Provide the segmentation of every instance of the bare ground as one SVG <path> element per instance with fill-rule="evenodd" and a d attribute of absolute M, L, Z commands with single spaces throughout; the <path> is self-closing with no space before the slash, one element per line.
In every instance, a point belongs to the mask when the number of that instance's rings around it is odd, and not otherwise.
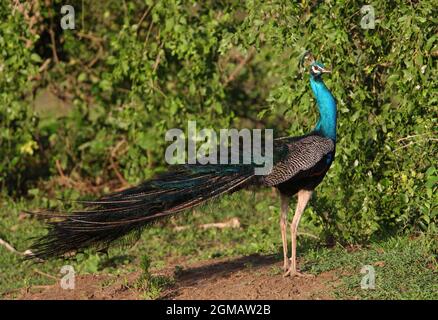
<path fill-rule="evenodd" d="M 153 274 L 175 277 L 175 284 L 161 293 L 159 299 L 277 299 L 334 299 L 332 294 L 338 283 L 339 276 L 336 271 L 325 272 L 313 278 L 284 278 L 280 268 L 282 264 L 276 256 L 268 256 L 252 255 L 246 257 L 215 259 L 194 263 L 182 263 L 174 264 Z M 139 272 L 121 276 L 107 275 L 81 275 L 76 277 L 76 288 L 72 290 L 63 290 L 58 283 L 48 286 L 24 288 L 18 294 L 18 299 L 144 299 L 141 290 L 136 289 L 135 284 L 140 274 Z M 183 266 L 182 270 L 174 274 L 176 265 Z"/>

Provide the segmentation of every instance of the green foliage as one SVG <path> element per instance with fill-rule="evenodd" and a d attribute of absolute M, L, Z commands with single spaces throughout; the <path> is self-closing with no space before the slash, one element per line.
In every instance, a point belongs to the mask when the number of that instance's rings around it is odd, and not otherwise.
<path fill-rule="evenodd" d="M 360 3 L 348 1 L 300 2 L 280 1 L 209 1 L 205 2 L 166 0 L 158 1 L 123 1 L 88 2 L 83 9 L 80 1 L 76 5 L 76 30 L 62 30 L 56 26 L 59 21 L 61 1 L 55 0 L 50 7 L 41 6 L 31 11 L 40 13 L 35 34 L 28 30 L 28 18 L 8 4 L 1 4 L 0 109 L 0 180 L 16 194 L 35 186 L 35 180 L 58 175 L 57 159 L 64 171 L 79 179 L 104 182 L 116 178 L 115 163 L 122 176 L 130 183 L 137 183 L 164 168 L 165 131 L 171 128 L 185 128 L 188 120 L 196 119 L 199 127 L 223 128 L 230 126 L 275 128 L 277 136 L 302 134 L 312 129 L 316 121 L 317 113 L 306 77 L 297 68 L 299 56 L 306 49 L 310 49 L 325 64 L 332 67 L 334 72 L 325 81 L 338 101 L 339 113 L 337 159 L 309 208 L 311 222 L 328 236 L 351 242 L 363 240 L 390 230 L 422 229 L 436 232 L 437 208 L 436 131 L 437 81 L 434 75 L 438 47 L 435 29 L 437 13 L 433 2 L 375 1 L 376 29 L 363 30 L 360 26 Z M 70 104 L 67 114 L 55 116 L 34 109 L 33 93 L 49 88 Z M 47 70 L 37 70 L 50 58 Z M 51 30 L 55 30 L 53 42 L 49 35 Z M 254 242 L 254 246 L 265 246 L 262 242 Z M 53 53 L 55 41 L 57 57 Z"/>
<path fill-rule="evenodd" d="M 151 260 L 147 255 L 143 255 L 140 262 L 140 266 L 142 270 L 142 273 L 137 280 L 135 286 L 137 290 L 143 291 L 142 296 L 143 299 L 157 299 L 165 288 L 170 286 L 174 284 L 174 280 L 165 276 L 159 275 L 152 275 L 150 271 Z"/>
<path fill-rule="evenodd" d="M 0 5 L 0 131 L 0 189 L 10 185 L 15 188 L 22 182 L 39 159 L 38 151 L 39 147 L 35 137 L 38 120 L 29 107 L 29 102 L 26 98 L 32 88 L 31 81 L 38 69 L 37 65 L 41 62 L 41 58 L 28 47 L 25 39 L 35 40 L 36 36 L 31 34 L 20 14 L 11 14 L 9 4 L 3 1 Z"/>

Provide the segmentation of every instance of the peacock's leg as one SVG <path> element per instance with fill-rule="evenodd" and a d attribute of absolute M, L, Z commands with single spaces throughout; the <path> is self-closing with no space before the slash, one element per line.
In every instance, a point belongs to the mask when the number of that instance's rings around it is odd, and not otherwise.
<path fill-rule="evenodd" d="M 283 247 L 284 261 L 283 270 L 286 272 L 289 268 L 288 248 L 287 239 L 287 216 L 289 205 L 290 197 L 286 195 L 282 194 L 280 194 L 281 203 L 280 214 L 280 224 L 282 240 Z"/>
<path fill-rule="evenodd" d="M 291 226 L 292 250 L 291 263 L 289 269 L 285 274 L 285 276 L 291 275 L 291 277 L 298 276 L 307 276 L 297 271 L 296 254 L 296 240 L 298 227 L 300 219 L 312 194 L 312 191 L 306 190 L 300 190 L 298 193 L 298 198 L 296 210 L 293 219 Z"/>

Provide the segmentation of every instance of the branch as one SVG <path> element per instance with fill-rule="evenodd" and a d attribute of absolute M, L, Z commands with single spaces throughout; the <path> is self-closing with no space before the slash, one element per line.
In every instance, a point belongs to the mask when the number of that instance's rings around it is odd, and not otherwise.
<path fill-rule="evenodd" d="M 137 34 L 139 33 L 140 27 L 142 23 L 151 10 L 153 8 L 155 4 L 154 4 L 148 8 L 144 13 L 139 21 L 137 25 L 138 26 L 137 30 Z"/>
<path fill-rule="evenodd" d="M 314 235 L 310 233 L 302 232 L 298 232 L 297 235 L 302 236 L 306 236 L 316 239 L 320 240 L 319 239 L 319 237 Z"/>
<path fill-rule="evenodd" d="M 125 180 L 123 176 L 119 171 L 116 164 L 113 159 L 113 157 L 110 157 L 110 161 L 111 167 L 115 173 L 119 181 L 124 187 L 130 184 Z"/>
<path fill-rule="evenodd" d="M 22 255 L 22 253 L 16 250 L 12 245 L 0 238 L 0 245 L 4 246 L 8 251 L 21 255 Z"/>
<path fill-rule="evenodd" d="M 49 58 L 45 60 L 43 64 L 39 67 L 39 73 L 41 73 L 46 70 L 47 70 L 47 68 L 51 61 L 51 58 Z"/>
<path fill-rule="evenodd" d="M 102 42 L 105 40 L 100 37 L 94 35 L 90 33 L 86 33 L 78 31 L 77 33 L 76 33 L 79 37 L 88 39 L 95 42 Z"/>
<path fill-rule="evenodd" d="M 33 254 L 33 252 L 31 250 L 27 250 L 23 252 L 21 252 L 17 250 L 10 244 L 4 240 L 0 238 L 0 245 L 4 246 L 7 250 L 18 255 L 25 256 L 32 256 Z M 43 261 L 42 259 L 38 259 L 36 260 Z"/>
<path fill-rule="evenodd" d="M 53 279 L 57 281 L 60 280 L 56 277 L 41 271 L 35 268 L 33 271 L 36 273 L 37 273 L 51 279 Z"/>
<path fill-rule="evenodd" d="M 232 81 L 236 78 L 246 64 L 251 61 L 254 56 L 256 51 L 254 47 L 251 47 L 245 59 L 243 59 L 235 69 L 224 82 L 224 86 L 226 86 Z"/>
<path fill-rule="evenodd" d="M 130 186 L 130 185 L 125 179 L 118 169 L 118 165 L 115 163 L 114 158 L 116 158 L 117 154 L 116 155 L 117 152 L 126 141 L 127 140 L 123 139 L 117 143 L 115 147 L 111 150 L 110 159 L 110 165 L 111 167 L 114 171 L 118 179 L 122 185 L 122 187 Z"/>
<path fill-rule="evenodd" d="M 53 29 L 53 14 L 52 10 L 49 9 L 50 23 L 49 32 L 51 43 L 51 47 L 53 56 L 55 63 L 59 64 L 59 59 L 57 53 L 56 45 L 55 36 Z"/>
<path fill-rule="evenodd" d="M 240 222 L 238 218 L 234 217 L 229 220 L 224 222 L 212 223 L 198 225 L 197 227 L 202 229 L 217 228 L 221 229 L 228 228 L 240 228 Z M 174 227 L 175 232 L 176 231 L 182 231 L 187 229 L 191 227 L 186 225 L 187 226 L 178 226 Z"/>
<path fill-rule="evenodd" d="M 161 49 L 163 48 L 164 42 L 161 42 L 159 49 L 158 54 L 155 61 L 153 68 L 153 73 L 155 73 L 157 69 L 161 59 L 161 51 L 162 53 Z"/>
<path fill-rule="evenodd" d="M 399 139 L 396 141 L 399 142 L 413 138 L 414 138 L 427 135 L 431 135 L 431 134 L 433 135 L 438 134 L 438 132 L 428 132 L 426 133 L 410 135 L 407 136 Z"/>

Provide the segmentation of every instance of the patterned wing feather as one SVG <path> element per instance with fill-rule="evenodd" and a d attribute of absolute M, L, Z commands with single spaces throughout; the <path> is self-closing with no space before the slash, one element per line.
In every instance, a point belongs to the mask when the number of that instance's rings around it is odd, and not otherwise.
<path fill-rule="evenodd" d="M 269 186 L 274 186 L 284 182 L 292 178 L 300 172 L 310 169 L 314 166 L 327 154 L 334 151 L 334 142 L 330 139 L 315 135 L 310 135 L 299 138 L 281 139 L 275 141 L 274 150 L 274 165 L 270 174 L 263 177 L 263 184 Z"/>

